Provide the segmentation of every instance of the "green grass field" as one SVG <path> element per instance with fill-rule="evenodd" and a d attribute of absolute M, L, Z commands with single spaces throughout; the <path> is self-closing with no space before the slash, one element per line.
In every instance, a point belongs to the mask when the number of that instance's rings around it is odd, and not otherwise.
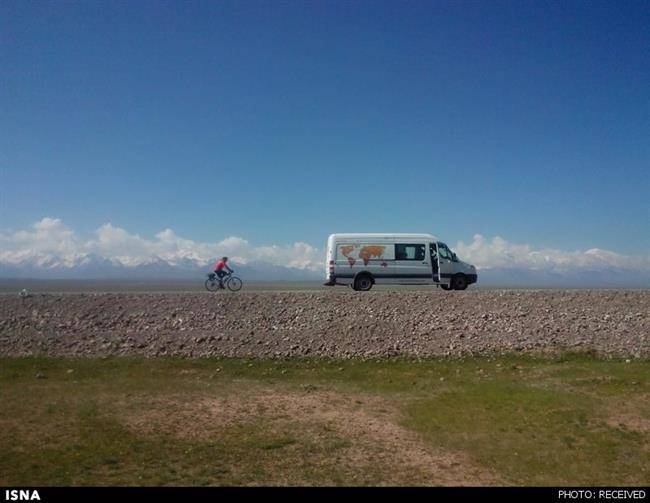
<path fill-rule="evenodd" d="M 0 358 L 0 485 L 287 485 L 413 485 L 637 485 L 650 483 L 650 361 L 605 360 L 587 356 L 571 355 L 550 359 L 520 357 L 375 361 L 202 359 L 82 359 Z"/>

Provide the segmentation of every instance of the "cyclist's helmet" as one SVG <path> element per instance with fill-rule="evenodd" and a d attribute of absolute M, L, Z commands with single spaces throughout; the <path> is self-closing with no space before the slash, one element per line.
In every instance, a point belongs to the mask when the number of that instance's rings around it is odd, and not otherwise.
<path fill-rule="evenodd" d="M 226 261 L 229 259 L 227 258 L 229 257 L 226 256 L 222 257 L 223 262 L 224 261 Z"/>

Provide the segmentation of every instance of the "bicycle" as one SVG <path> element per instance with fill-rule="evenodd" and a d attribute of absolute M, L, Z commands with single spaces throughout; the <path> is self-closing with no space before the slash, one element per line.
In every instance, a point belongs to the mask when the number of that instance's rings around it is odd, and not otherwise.
<path fill-rule="evenodd" d="M 220 286 L 220 282 L 215 273 L 206 274 L 208 278 L 205 282 L 205 286 L 207 290 L 213 292 L 226 287 L 233 292 L 239 291 L 242 287 L 243 283 L 241 279 L 232 275 L 234 273 L 230 272 L 223 276 L 221 281 L 224 286 Z"/>

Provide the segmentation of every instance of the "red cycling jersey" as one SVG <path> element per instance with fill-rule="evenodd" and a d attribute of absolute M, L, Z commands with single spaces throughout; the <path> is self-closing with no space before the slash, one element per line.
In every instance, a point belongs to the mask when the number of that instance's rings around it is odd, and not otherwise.
<path fill-rule="evenodd" d="M 214 268 L 215 271 L 219 271 L 225 268 L 226 267 L 226 263 L 222 260 L 224 259 L 220 259 L 215 263 Z"/>

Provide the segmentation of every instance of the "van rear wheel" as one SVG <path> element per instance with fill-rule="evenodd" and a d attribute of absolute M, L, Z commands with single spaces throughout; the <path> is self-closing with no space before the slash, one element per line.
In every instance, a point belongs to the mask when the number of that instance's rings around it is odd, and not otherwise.
<path fill-rule="evenodd" d="M 452 286 L 454 290 L 464 290 L 468 287 L 468 282 L 466 276 L 463 274 L 456 274 L 452 279 Z"/>
<path fill-rule="evenodd" d="M 367 291 L 371 289 L 373 284 L 372 278 L 368 274 L 358 275 L 355 279 L 353 287 L 355 291 Z"/>

